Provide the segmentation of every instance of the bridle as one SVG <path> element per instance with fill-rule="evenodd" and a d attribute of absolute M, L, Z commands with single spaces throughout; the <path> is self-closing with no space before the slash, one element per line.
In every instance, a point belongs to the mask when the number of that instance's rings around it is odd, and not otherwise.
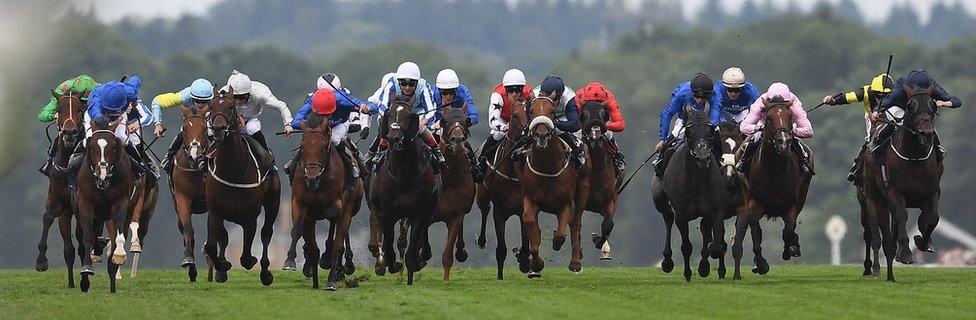
<path fill-rule="evenodd" d="M 317 190 L 320 186 L 322 174 L 326 171 L 326 167 L 325 163 L 328 163 L 331 153 L 331 141 L 329 135 L 322 131 L 316 130 L 302 130 L 302 139 L 304 142 L 306 135 L 320 135 L 324 141 L 324 146 L 323 150 L 324 158 L 324 163 L 314 162 L 306 162 L 302 159 L 302 166 L 306 185 L 309 190 Z M 304 151 L 304 143 L 299 152 Z"/>

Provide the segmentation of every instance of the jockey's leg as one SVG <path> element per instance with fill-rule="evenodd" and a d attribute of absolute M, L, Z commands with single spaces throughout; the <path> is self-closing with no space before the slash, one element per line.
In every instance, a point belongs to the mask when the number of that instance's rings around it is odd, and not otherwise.
<path fill-rule="evenodd" d="M 753 137 L 746 140 L 745 143 L 745 148 L 736 166 L 737 170 L 741 173 L 748 173 L 751 163 L 751 159 L 761 144 L 760 138 L 761 134 L 759 131 Z"/>
<path fill-rule="evenodd" d="M 816 175 L 810 162 L 810 155 L 807 149 L 800 140 L 794 139 L 793 148 L 794 152 L 798 155 L 800 159 L 802 172 L 804 176 L 809 176 Z"/>
<path fill-rule="evenodd" d="M 891 125 L 885 124 L 878 132 L 868 147 L 869 151 L 872 152 L 874 160 L 877 165 L 883 165 L 884 163 L 885 148 L 886 144 L 890 139 L 896 128 Z"/>
<path fill-rule="evenodd" d="M 572 133 L 568 132 L 559 132 L 559 137 L 568 143 L 571 149 L 571 158 L 578 169 L 582 168 L 586 163 L 586 161 L 582 142 L 577 136 Z"/>
<path fill-rule="evenodd" d="M 173 170 L 173 160 L 178 151 L 183 145 L 183 140 L 184 132 L 181 130 L 176 136 L 167 150 L 166 156 L 164 160 L 163 169 L 171 174 Z"/>
<path fill-rule="evenodd" d="M 484 175 L 480 168 L 478 160 L 475 157 L 475 153 L 473 148 L 467 140 L 465 140 L 464 145 L 466 150 L 465 154 L 468 161 L 470 171 L 473 179 L 475 183 L 480 183 L 483 179 Z"/>
<path fill-rule="evenodd" d="M 386 121 L 386 117 L 382 114 L 380 114 L 377 119 L 379 130 L 379 132 L 368 149 L 366 156 L 366 161 L 365 165 L 368 171 L 375 172 L 382 157 L 382 151 L 386 151 L 387 143 L 386 138 L 388 131 L 388 127 Z"/>
<path fill-rule="evenodd" d="M 862 164 L 860 162 L 860 157 L 863 155 L 867 148 L 867 140 L 861 146 L 854 160 L 846 180 L 853 182 L 858 179 Z"/>
<path fill-rule="evenodd" d="M 715 159 L 716 163 L 722 163 L 722 153 L 723 155 L 722 147 L 722 143 L 721 134 L 718 130 L 714 130 L 713 133 L 712 142 L 711 147 L 712 145 L 712 154 Z"/>
<path fill-rule="evenodd" d="M 935 131 L 934 134 L 934 138 L 933 142 L 934 144 L 934 148 L 936 148 L 937 152 L 937 159 L 941 162 L 945 157 L 947 153 L 946 149 L 941 146 L 941 142 L 937 131 Z"/>
<path fill-rule="evenodd" d="M 608 143 L 611 158 L 615 165 L 618 172 L 624 172 L 626 165 L 625 158 L 620 150 L 617 142 L 613 136 L 613 132 L 607 131 L 604 136 Z"/>
<path fill-rule="evenodd" d="M 358 170 L 358 166 L 354 165 L 355 161 L 352 151 L 348 149 L 343 141 L 348 133 L 349 127 L 349 122 L 348 121 L 339 124 L 332 128 L 331 133 L 330 140 L 339 155 L 345 166 L 347 171 L 351 173 L 351 179 L 347 179 L 347 187 L 351 185 L 352 181 L 360 176 Z"/>
<path fill-rule="evenodd" d="M 494 153 L 500 143 L 503 138 L 504 140 L 505 132 L 498 131 L 492 130 L 486 140 L 479 154 L 478 158 L 478 162 L 480 166 L 480 170 L 483 172 L 487 172 L 488 156 Z"/>
<path fill-rule="evenodd" d="M 44 175 L 49 177 L 49 171 L 50 165 L 53 160 L 54 154 L 57 148 L 56 149 L 57 140 L 56 140 L 50 144 L 47 151 L 48 156 L 46 160 L 42 166 L 38 171 Z"/>
<path fill-rule="evenodd" d="M 440 172 L 441 169 L 446 168 L 446 160 L 440 150 L 436 140 L 431 131 L 429 131 L 425 125 L 421 125 L 419 134 L 423 139 L 429 150 L 431 154 L 434 159 L 434 168 L 435 172 Z"/>

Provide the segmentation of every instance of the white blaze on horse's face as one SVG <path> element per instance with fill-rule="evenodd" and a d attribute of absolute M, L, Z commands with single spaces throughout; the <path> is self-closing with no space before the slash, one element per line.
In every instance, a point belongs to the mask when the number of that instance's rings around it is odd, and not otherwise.
<path fill-rule="evenodd" d="M 97 144 L 100 149 L 100 157 L 98 162 L 99 164 L 98 166 L 99 170 L 98 174 L 98 178 L 102 180 L 106 179 L 108 176 L 108 165 L 102 165 L 103 163 L 107 163 L 105 156 L 105 149 L 109 143 L 103 138 L 97 140 Z"/>
<path fill-rule="evenodd" d="M 591 139 L 595 140 L 599 138 L 600 134 L 600 127 L 598 126 L 592 126 L 591 129 Z"/>
<path fill-rule="evenodd" d="M 730 138 L 727 138 L 725 142 L 729 147 L 730 153 L 733 153 L 736 147 L 736 143 L 734 139 Z"/>
<path fill-rule="evenodd" d="M 197 159 L 200 155 L 201 144 L 197 139 L 193 139 L 190 143 L 189 155 L 192 160 L 197 160 Z"/>

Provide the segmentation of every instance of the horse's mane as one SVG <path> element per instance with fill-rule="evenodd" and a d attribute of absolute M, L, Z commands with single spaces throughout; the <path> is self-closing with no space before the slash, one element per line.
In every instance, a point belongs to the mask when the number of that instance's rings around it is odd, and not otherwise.
<path fill-rule="evenodd" d="M 325 120 L 326 122 L 326 118 L 316 113 L 313 112 L 309 114 L 309 115 L 305 120 L 306 125 L 309 127 L 317 127 L 321 125 Z"/>

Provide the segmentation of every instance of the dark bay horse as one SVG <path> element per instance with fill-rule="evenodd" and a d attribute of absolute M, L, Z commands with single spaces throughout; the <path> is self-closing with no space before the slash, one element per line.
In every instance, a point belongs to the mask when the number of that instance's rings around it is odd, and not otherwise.
<path fill-rule="evenodd" d="M 666 239 L 662 269 L 669 273 L 673 268 L 671 257 L 671 226 L 676 222 L 682 239 L 681 249 L 684 261 L 684 279 L 690 281 L 692 274 L 690 259 L 693 247 L 689 237 L 689 222 L 701 218 L 700 226 L 703 242 L 698 270 L 700 277 L 707 277 L 710 271 L 709 256 L 720 258 L 725 246 L 724 241 L 724 218 L 728 204 L 727 180 L 716 163 L 712 144 L 714 128 L 709 122 L 708 112 L 686 108 L 685 136 L 687 142 L 677 147 L 661 179 L 655 176 L 652 181 L 652 197 L 656 208 L 663 216 L 666 226 Z M 723 259 L 720 259 L 719 275 L 725 274 Z"/>
<path fill-rule="evenodd" d="M 413 285 L 413 274 L 426 265 L 419 255 L 420 248 L 427 243 L 427 229 L 438 205 L 439 187 L 439 179 L 435 174 L 420 136 L 420 116 L 412 112 L 416 96 L 408 99 L 397 95 L 380 124 L 385 128 L 390 146 L 388 159 L 381 164 L 377 173 L 370 175 L 368 203 L 373 214 L 378 223 L 371 223 L 371 227 L 379 226 L 382 230 L 382 249 L 383 259 L 390 273 L 397 273 L 403 268 L 403 264 L 397 261 L 394 249 L 395 225 L 400 220 L 409 220 L 412 226 L 407 250 L 405 254 L 405 261 L 407 269 L 407 285 Z"/>
<path fill-rule="evenodd" d="M 529 252 L 531 256 L 529 278 L 538 278 L 544 266 L 544 262 L 540 255 L 541 232 L 538 222 L 539 211 L 551 212 L 557 216 L 558 222 L 553 238 L 553 250 L 559 250 L 565 242 L 567 225 L 571 233 L 572 257 L 568 268 L 573 272 L 579 272 L 581 268 L 582 250 L 580 237 L 582 212 L 586 207 L 589 196 L 589 164 L 580 170 L 570 164 L 570 146 L 556 135 L 554 122 L 555 101 L 550 97 L 539 97 L 532 100 L 528 116 L 532 118 L 527 131 L 532 140 L 524 162 L 518 165 L 518 169 L 523 198 L 522 222 L 529 240 Z"/>
<path fill-rule="evenodd" d="M 523 198 L 518 176 L 514 163 L 510 154 L 520 138 L 521 134 L 528 122 L 526 117 L 524 103 L 517 103 L 513 109 L 508 131 L 497 147 L 492 158 L 488 162 L 488 170 L 482 183 L 477 185 L 477 205 L 482 214 L 480 233 L 476 243 L 483 249 L 487 244 L 486 235 L 486 225 L 488 214 L 492 214 L 497 242 L 495 252 L 497 267 L 497 279 L 502 280 L 505 260 L 507 255 L 507 247 L 505 235 L 505 224 L 513 215 L 519 219 L 521 245 L 514 250 L 519 266 L 519 270 L 523 273 L 529 273 L 529 258 L 528 239 L 524 226 L 521 222 L 521 214 L 523 210 Z"/>
<path fill-rule="evenodd" d="M 903 88 L 910 97 L 905 108 L 904 124 L 890 122 L 886 125 L 897 127 L 889 144 L 885 145 L 883 166 L 871 165 L 876 160 L 871 152 L 867 152 L 862 156 L 865 166 L 863 177 L 865 202 L 869 218 L 873 218 L 878 225 L 887 262 L 887 281 L 895 281 L 892 268 L 893 259 L 905 264 L 914 263 L 907 232 L 908 213 L 906 208 L 917 208 L 922 211 L 918 219 L 918 225 L 921 235 L 914 238 L 915 244 L 921 252 L 935 252 L 931 245 L 931 236 L 939 220 L 938 203 L 941 193 L 940 183 L 944 168 L 934 149 L 935 123 L 938 113 L 934 101 L 931 96 L 934 85 L 927 88 L 908 86 Z"/>
<path fill-rule="evenodd" d="M 130 197 L 134 190 L 136 182 L 132 167 L 132 162 L 125 153 L 123 142 L 118 139 L 114 132 L 126 123 L 109 123 L 105 118 L 92 121 L 92 134 L 86 140 L 86 152 L 77 175 L 78 189 L 77 206 L 80 224 L 83 236 L 82 252 L 89 253 L 95 244 L 96 233 L 107 224 L 109 232 L 112 256 L 107 265 L 111 293 L 116 292 L 116 277 L 119 267 L 127 261 L 126 253 L 124 247 L 126 236 L 125 224 L 132 205 Z M 82 292 L 87 292 L 89 288 L 89 276 L 94 274 L 91 255 L 82 254 L 81 287 Z"/>
<path fill-rule="evenodd" d="M 584 104 L 581 113 L 581 119 L 583 131 L 582 140 L 587 144 L 591 161 L 590 186 L 586 210 L 598 213 L 603 217 L 600 234 L 591 234 L 592 240 L 597 249 L 602 250 L 601 260 L 611 260 L 609 238 L 614 226 L 613 218 L 617 207 L 618 188 L 622 182 L 622 172 L 618 172 L 611 158 L 610 148 L 617 148 L 604 136 L 607 132 L 606 122 L 609 121 L 609 116 L 600 102 L 591 101 Z"/>
<path fill-rule="evenodd" d="M 222 252 L 218 255 L 217 245 L 225 246 L 228 242 L 224 221 L 229 221 L 241 226 L 244 232 L 241 265 L 249 270 L 258 262 L 251 252 L 258 217 L 264 208 L 264 221 L 261 230 L 262 251 L 260 279 L 263 285 L 268 286 L 273 283 L 273 276 L 269 269 L 268 249 L 273 233 L 273 226 L 278 214 L 280 198 L 280 182 L 276 171 L 260 165 L 249 144 L 243 135 L 242 119 L 237 110 L 233 95 L 233 87 L 226 91 L 215 92 L 215 97 L 210 103 L 209 126 L 213 133 L 213 141 L 207 156 L 208 175 L 204 178 L 204 190 L 208 215 L 208 239 L 204 247 L 206 254 L 213 260 L 217 273 L 215 278 L 219 283 L 227 280 L 227 271 L 232 267 Z"/>
<path fill-rule="evenodd" d="M 358 210 L 353 210 L 353 199 L 363 197 L 361 180 L 348 181 L 350 174 L 331 141 L 331 131 L 328 120 L 317 116 L 309 118 L 309 123 L 302 122 L 302 136 L 298 159 L 295 165 L 296 169 L 291 177 L 292 195 L 291 199 L 292 207 L 293 228 L 300 229 L 303 236 L 305 261 L 302 272 L 312 279 L 313 288 L 319 288 L 318 265 L 330 270 L 325 290 L 336 291 L 338 287 L 336 283 L 341 273 L 355 270 L 344 270 L 340 264 L 345 251 L 352 249 L 346 247 L 351 219 Z M 315 226 L 319 220 L 329 220 L 332 226 L 326 244 L 329 248 L 321 255 L 317 244 Z"/>
<path fill-rule="evenodd" d="M 732 248 L 735 261 L 734 279 L 742 279 L 739 270 L 742 253 L 742 240 L 749 223 L 753 225 L 753 248 L 757 267 L 752 272 L 759 274 L 768 273 L 768 264 L 761 252 L 761 228 L 750 219 L 757 220 L 764 216 L 783 219 L 785 225 L 782 237 L 784 244 L 783 259 L 787 260 L 801 255 L 798 236 L 795 231 L 798 216 L 805 203 L 811 178 L 802 174 L 800 158 L 793 150 L 799 142 L 793 132 L 793 122 L 791 110 L 792 102 L 774 103 L 764 100 L 765 121 L 760 140 L 752 143 L 760 143 L 755 155 L 751 160 L 750 170 L 746 174 L 747 180 L 745 196 L 745 208 L 737 213 L 735 241 Z M 811 154 L 810 165 L 812 170 L 814 162 Z"/>
<path fill-rule="evenodd" d="M 54 219 L 58 219 L 59 230 L 62 237 L 64 261 L 67 268 L 67 287 L 75 288 L 73 271 L 75 248 L 72 238 L 71 224 L 75 211 L 74 194 L 68 189 L 69 167 L 69 160 L 78 143 L 84 138 L 81 123 L 86 106 L 80 99 L 80 95 L 76 94 L 59 95 L 52 90 L 52 94 L 57 100 L 57 121 L 58 135 L 52 146 L 54 150 L 49 169 L 49 182 L 48 195 L 46 199 L 41 239 L 38 245 L 38 255 L 35 265 L 36 270 L 42 272 L 48 270 L 49 266 L 48 259 L 46 255 L 49 231 Z M 80 249 L 81 241 L 81 233 L 78 229 L 77 236 Z M 81 257 L 88 254 L 78 249 L 77 254 Z"/>
<path fill-rule="evenodd" d="M 133 254 L 130 277 L 137 277 L 140 258 L 143 251 L 143 244 L 149 230 L 150 221 L 154 213 L 158 198 L 158 183 L 156 179 L 147 179 L 146 175 L 154 173 L 147 173 L 136 180 L 135 189 L 130 195 L 131 208 L 126 220 L 131 234 L 130 245 L 129 251 Z M 125 223 L 120 226 L 125 228 Z"/>
<path fill-rule="evenodd" d="M 451 267 L 455 258 L 455 246 L 457 251 L 456 256 L 458 262 L 465 262 L 468 256 L 463 238 L 463 223 L 464 217 L 471 209 L 475 196 L 475 184 L 469 169 L 467 158 L 467 149 L 465 145 L 470 135 L 468 126 L 469 120 L 466 114 L 466 103 L 461 109 L 448 106 L 441 108 L 443 115 L 440 121 L 443 132 L 439 146 L 446 158 L 448 166 L 441 174 L 442 186 L 441 196 L 435 213 L 431 222 L 444 222 L 448 230 L 447 239 L 442 256 L 442 263 L 444 271 L 444 281 L 450 280 Z"/>
<path fill-rule="evenodd" d="M 181 106 L 183 142 L 182 146 L 173 159 L 174 163 L 173 170 L 170 174 L 170 190 L 173 198 L 178 219 L 178 228 L 182 235 L 184 250 L 184 258 L 180 266 L 186 269 L 190 281 L 195 283 L 197 275 L 194 252 L 195 240 L 192 215 L 206 213 L 207 209 L 203 182 L 206 175 L 206 148 L 209 141 L 207 134 L 207 123 L 205 116 L 209 110 L 209 106 L 198 109 Z M 212 263 L 208 257 L 209 271 L 208 280 L 213 281 L 213 268 Z M 227 245 L 223 244 L 221 252 Z"/>

